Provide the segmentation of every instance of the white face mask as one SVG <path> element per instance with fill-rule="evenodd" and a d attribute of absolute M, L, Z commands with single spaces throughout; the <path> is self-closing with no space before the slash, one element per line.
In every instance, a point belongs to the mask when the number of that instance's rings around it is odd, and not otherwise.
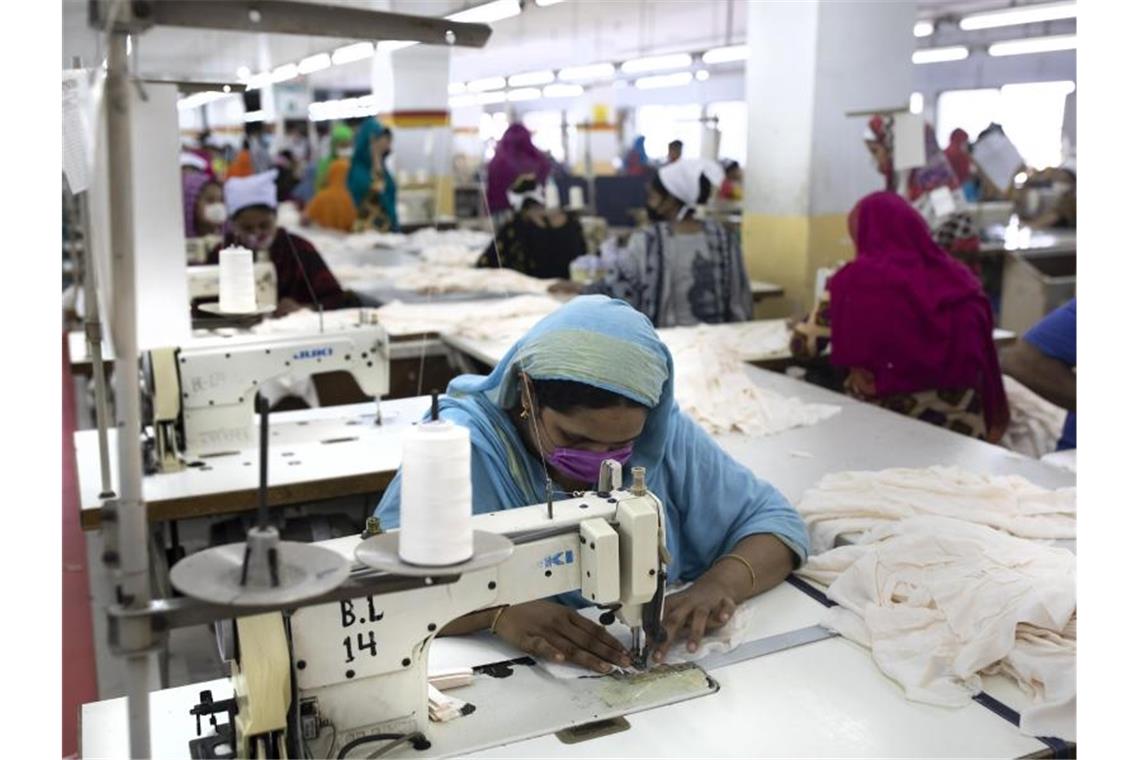
<path fill-rule="evenodd" d="M 227 215 L 225 204 L 221 202 L 207 204 L 203 208 L 202 215 L 205 220 L 216 225 L 221 225 L 226 221 Z"/>

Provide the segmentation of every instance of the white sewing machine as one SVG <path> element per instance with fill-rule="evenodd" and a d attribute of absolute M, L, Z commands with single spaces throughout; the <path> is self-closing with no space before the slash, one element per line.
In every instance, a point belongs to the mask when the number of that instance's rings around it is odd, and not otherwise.
<path fill-rule="evenodd" d="M 279 611 L 235 620 L 238 655 L 231 672 L 235 698 L 226 705 L 206 699 L 192 713 L 197 716 L 229 709 L 236 736 L 221 726 L 221 735 L 194 740 L 215 745 L 221 740 L 234 748 L 237 757 L 267 756 L 265 750 L 284 752 L 286 735 L 299 729 L 314 739 L 317 725 L 336 727 L 329 757 L 360 737 L 418 735 L 415 746 L 435 756 L 462 753 L 520 738 L 516 714 L 490 699 L 481 700 L 476 711 L 446 723 L 428 722 L 428 647 L 446 624 L 468 613 L 579 590 L 587 601 L 610 609 L 635 632 L 631 650 L 643 658 L 648 652 L 640 634 L 659 642 L 666 567 L 665 526 L 662 503 L 644 487 L 643 473 L 636 473 L 632 489 L 592 492 L 548 506 L 544 504 L 474 516 L 474 529 L 512 539 L 514 545 L 507 558 L 494 565 L 463 571 L 462 567 L 418 568 L 418 575 L 394 590 L 295 610 L 287 628 Z M 575 707 L 588 706 L 595 720 L 716 692 L 718 686 L 701 669 L 691 665 L 594 679 L 569 679 L 566 689 Z M 323 543 L 348 557 L 361 557 L 371 543 L 383 538 L 394 553 L 398 532 L 362 541 L 354 536 Z M 636 704 L 595 696 L 625 690 L 642 698 L 647 692 L 645 682 L 667 680 L 670 687 Z M 565 729 L 577 721 L 558 712 L 567 705 L 548 705 L 550 730 Z M 295 678 L 298 721 L 290 717 L 290 678 Z M 493 678 L 483 681 L 507 690 L 512 685 Z M 360 750 L 362 757 L 381 746 L 372 742 Z M 513 694 L 526 687 L 516 679 Z"/>
<path fill-rule="evenodd" d="M 219 265 L 214 265 L 187 266 L 188 291 L 191 302 L 204 299 L 217 300 L 219 296 Z M 277 307 L 277 273 L 273 263 L 267 260 L 254 262 L 254 273 L 256 293 L 256 301 L 259 308 Z"/>
<path fill-rule="evenodd" d="M 301 335 L 263 336 L 255 335 L 199 340 L 180 348 L 152 350 L 146 354 L 158 468 L 164 472 L 182 469 L 181 456 L 198 457 L 251 447 L 256 440 L 254 421 L 254 399 L 262 382 L 284 376 L 299 378 L 325 372 L 350 371 L 364 393 L 378 399 L 389 392 L 389 345 L 386 331 L 379 325 L 356 324 L 326 332 Z"/>

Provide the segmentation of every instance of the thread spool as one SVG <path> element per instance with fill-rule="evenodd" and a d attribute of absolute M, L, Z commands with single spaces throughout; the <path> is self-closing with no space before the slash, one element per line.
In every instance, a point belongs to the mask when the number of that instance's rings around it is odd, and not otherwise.
<path fill-rule="evenodd" d="M 545 205 L 547 210 L 555 210 L 561 208 L 561 201 L 558 188 L 553 179 L 549 179 L 546 184 L 544 193 Z"/>
<path fill-rule="evenodd" d="M 402 476 L 398 554 L 402 562 L 424 566 L 445 566 L 467 561 L 474 555 L 473 544 L 470 463 L 470 435 L 467 429 L 445 420 L 435 420 L 417 425 L 402 436 Z"/>
<path fill-rule="evenodd" d="M 584 191 L 582 187 L 578 186 L 571 186 L 569 189 L 569 208 L 574 211 L 580 211 L 585 207 L 584 196 Z"/>
<path fill-rule="evenodd" d="M 226 313 L 248 314 L 257 310 L 256 287 L 252 252 L 245 247 L 232 246 L 219 251 L 219 310 Z"/>

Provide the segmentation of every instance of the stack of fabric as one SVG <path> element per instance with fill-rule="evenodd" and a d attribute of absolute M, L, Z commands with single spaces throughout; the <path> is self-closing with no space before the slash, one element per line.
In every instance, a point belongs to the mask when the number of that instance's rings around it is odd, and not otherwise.
<path fill-rule="evenodd" d="M 797 507 L 808 526 L 813 553 L 825 551 L 834 546 L 838 537 L 858 534 L 886 523 L 927 515 L 949 517 L 991 527 L 1019 537 L 1038 540 L 1076 539 L 1076 488 L 1044 489 L 1019 476 L 994 476 L 977 474 L 958 467 L 935 466 L 928 468 L 896 468 L 873 472 L 852 471 L 828 474 L 814 487 L 806 491 Z"/>
<path fill-rule="evenodd" d="M 827 596 L 837 603 L 821 622 L 845 637 L 868 648 L 881 671 L 901 685 L 909 699 L 942 706 L 962 706 L 983 689 L 982 676 L 1001 674 L 1011 677 L 1031 700 L 1021 711 L 1020 732 L 1030 736 L 1052 736 L 1075 741 L 1076 682 L 1075 678 L 1076 632 L 1075 556 L 1069 551 L 1009 535 L 991 527 L 948 517 L 921 516 L 881 523 L 860 538 L 857 544 L 836 548 L 811 558 L 798 573 L 827 587 Z"/>
<path fill-rule="evenodd" d="M 745 372 L 744 359 L 779 354 L 786 351 L 788 330 L 784 322 L 759 322 L 731 327 L 705 326 L 663 329 L 659 332 L 674 358 L 676 399 L 682 409 L 711 434 L 739 432 L 751 435 L 769 435 L 793 428 L 817 423 L 839 413 L 840 407 L 834 405 L 807 403 L 797 398 L 785 397 L 756 385 Z"/>

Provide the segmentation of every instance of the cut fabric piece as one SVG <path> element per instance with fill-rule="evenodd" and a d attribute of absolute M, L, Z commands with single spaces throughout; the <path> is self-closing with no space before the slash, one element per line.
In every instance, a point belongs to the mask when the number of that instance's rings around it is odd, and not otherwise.
<path fill-rule="evenodd" d="M 701 642 L 696 652 L 688 652 L 685 638 L 679 638 L 669 650 L 664 664 L 675 664 L 698 661 L 710 654 L 730 651 L 744 642 L 758 597 L 754 597 L 739 605 L 727 624 L 716 630 L 708 632 Z M 557 663 L 536 657 L 539 666 L 556 678 L 565 679 L 597 676 L 596 672 L 573 663 Z M 606 627 L 607 631 L 625 646 L 631 641 L 630 628 L 615 618 L 615 622 Z M 600 626 L 600 617 L 603 612 L 600 608 L 592 607 L 578 610 L 579 614 Z M 677 593 L 692 585 L 687 583 L 669 590 L 669 594 Z"/>
<path fill-rule="evenodd" d="M 1003 381 L 1010 409 L 1010 423 L 1001 441 L 1001 445 L 1018 453 L 1035 458 L 1040 458 L 1054 451 L 1061 436 L 1067 412 L 1041 397 L 1009 375 L 1003 375 Z"/>
<path fill-rule="evenodd" d="M 839 605 L 828 610 L 822 624 L 869 649 L 877 665 L 915 701 L 954 707 L 965 705 L 982 689 L 981 673 L 1005 673 L 1014 678 L 1033 702 L 1021 712 L 1021 733 L 1058 737 L 1075 742 L 1075 665 L 1076 631 L 1075 556 L 1070 552 L 1012 536 L 988 527 L 945 517 L 922 516 L 878 526 L 853 545 L 840 547 L 810 558 L 798 574 L 828 586 L 827 596 Z"/>
<path fill-rule="evenodd" d="M 802 496 L 798 509 L 809 528 L 813 552 L 822 552 L 832 548 L 840 535 L 859 534 L 882 524 L 924 515 L 951 517 L 994 528 L 1028 539 L 1076 539 L 1076 488 L 1051 490 L 1040 487 L 1020 476 L 992 476 L 973 473 L 958 467 L 935 466 L 928 468 L 896 468 L 879 471 L 852 471 L 829 474 Z"/>
<path fill-rule="evenodd" d="M 768 350 L 774 356 L 786 350 L 788 331 L 784 322 L 762 322 L 744 329 L 709 326 L 664 329 L 659 333 L 674 356 L 676 396 L 681 409 L 711 434 L 739 432 L 751 435 L 769 435 L 793 428 L 814 424 L 839 413 L 840 406 L 809 403 L 764 389 L 754 383 L 745 372 L 744 361 Z"/>

